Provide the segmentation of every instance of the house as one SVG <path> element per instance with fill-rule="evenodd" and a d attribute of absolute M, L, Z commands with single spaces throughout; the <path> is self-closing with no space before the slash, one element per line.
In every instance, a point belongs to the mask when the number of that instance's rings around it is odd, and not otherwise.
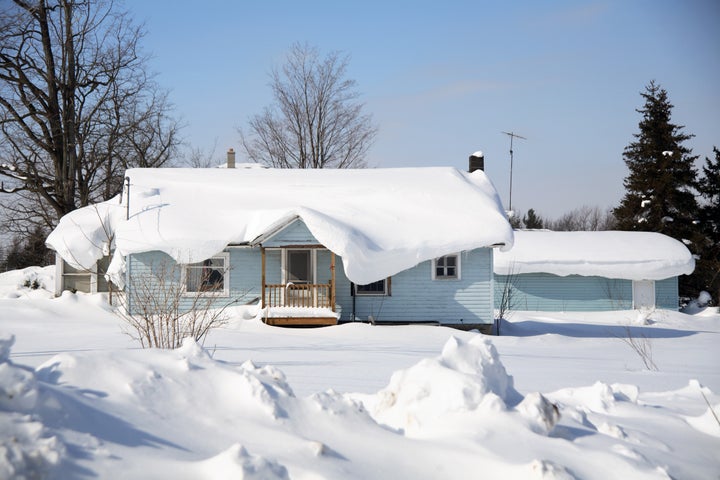
<path fill-rule="evenodd" d="M 168 285 L 181 288 L 189 303 L 198 295 L 211 298 L 216 305 L 260 303 L 267 323 L 278 325 L 324 325 L 357 320 L 381 323 L 432 322 L 466 328 L 490 328 L 493 322 L 493 249 L 512 247 L 513 235 L 494 187 L 481 169 L 466 173 L 450 167 L 343 170 L 301 170 L 260 168 L 244 165 L 239 168 L 211 169 L 131 169 L 126 172 L 126 185 L 121 197 L 66 214 L 46 242 L 58 255 L 58 291 L 70 288 L 94 292 L 107 287 L 106 277 L 125 292 L 127 306 L 132 312 L 141 292 Z M 478 167 L 478 158 L 471 157 L 471 164 Z"/>
<path fill-rule="evenodd" d="M 515 232 L 515 241 L 512 250 L 505 252 L 495 251 L 494 260 L 496 308 L 500 306 L 503 296 L 510 297 L 510 308 L 518 310 L 559 311 L 594 311 L 651 308 L 678 309 L 678 275 L 691 274 L 694 269 L 694 259 L 683 243 L 659 233 L 615 231 L 563 232 L 529 230 Z"/>

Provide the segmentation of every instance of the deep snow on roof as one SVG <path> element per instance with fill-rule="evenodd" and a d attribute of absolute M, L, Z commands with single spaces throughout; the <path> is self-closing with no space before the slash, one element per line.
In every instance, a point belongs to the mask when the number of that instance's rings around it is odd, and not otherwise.
<path fill-rule="evenodd" d="M 118 199 L 77 210 L 64 217 L 46 242 L 71 264 L 86 267 L 102 256 L 103 244 L 107 242 L 106 229 L 113 234 L 115 250 L 121 255 L 157 250 L 165 252 L 181 263 L 197 262 L 216 254 L 229 244 L 250 243 L 281 225 L 299 217 L 319 242 L 341 257 L 348 277 L 356 283 L 368 283 L 412 267 L 423 261 L 450 253 L 501 244 L 509 248 L 513 241 L 513 233 L 507 221 L 495 188 L 482 171 L 467 173 L 448 167 L 344 170 L 237 169 L 133 169 L 126 171 L 130 181 L 130 220 L 125 220 L 126 194 L 121 205 Z"/>
<path fill-rule="evenodd" d="M 684 274 L 690 274 L 694 269 L 694 259 L 684 244 L 670 237 L 654 232 L 603 231 L 581 232 L 528 231 L 515 231 L 515 241 L 512 250 L 505 252 L 494 251 L 494 270 L 496 274 L 548 273 L 563 276 L 571 275 L 600 276 L 611 278 L 635 280 L 658 280 Z"/>

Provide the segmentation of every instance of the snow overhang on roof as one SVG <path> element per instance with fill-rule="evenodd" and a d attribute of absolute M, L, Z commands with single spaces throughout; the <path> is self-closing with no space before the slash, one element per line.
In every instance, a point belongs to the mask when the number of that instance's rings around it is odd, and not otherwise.
<path fill-rule="evenodd" d="M 509 252 L 494 252 L 494 273 L 505 275 L 531 273 L 548 273 L 561 276 L 576 275 L 635 280 L 659 280 L 693 272 L 694 268 L 694 259 L 684 244 L 670 237 L 658 233 L 648 232 L 605 231 L 582 232 L 516 231 L 514 247 Z"/>
<path fill-rule="evenodd" d="M 482 171 L 467 173 L 449 167 L 341 170 L 237 169 L 133 169 L 126 171 L 130 180 L 129 219 L 125 220 L 127 192 L 121 205 L 118 199 L 83 208 L 66 215 L 48 238 L 47 244 L 72 265 L 90 266 L 112 242 L 116 253 L 111 269 L 116 275 L 121 268 L 120 259 L 130 254 L 158 250 L 166 253 L 180 263 L 198 262 L 214 255 L 230 244 L 248 244 L 262 238 L 293 218 L 300 218 L 319 242 L 341 257 L 348 278 L 356 283 L 365 284 L 403 271 L 423 261 L 450 253 L 497 245 L 512 246 L 513 235 L 494 187 Z"/>

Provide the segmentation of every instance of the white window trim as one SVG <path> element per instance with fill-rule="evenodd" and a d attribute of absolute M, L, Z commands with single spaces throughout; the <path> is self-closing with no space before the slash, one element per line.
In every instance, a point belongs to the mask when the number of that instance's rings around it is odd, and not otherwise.
<path fill-rule="evenodd" d="M 461 280 L 461 271 L 462 273 L 461 264 L 461 253 L 457 253 L 453 254 L 444 255 L 443 257 L 454 256 L 456 257 L 456 277 L 437 277 L 436 272 L 436 267 L 437 257 L 431 261 L 431 279 L 434 281 L 454 281 Z"/>
<path fill-rule="evenodd" d="M 229 252 L 222 252 L 211 257 L 211 259 L 216 258 L 223 258 L 225 267 L 223 274 L 223 292 L 187 292 L 187 268 L 189 264 L 182 265 L 181 276 L 181 283 L 183 290 L 183 297 L 194 297 L 198 296 L 203 297 L 230 297 L 230 256 Z M 192 262 L 196 264 L 200 262 Z"/>

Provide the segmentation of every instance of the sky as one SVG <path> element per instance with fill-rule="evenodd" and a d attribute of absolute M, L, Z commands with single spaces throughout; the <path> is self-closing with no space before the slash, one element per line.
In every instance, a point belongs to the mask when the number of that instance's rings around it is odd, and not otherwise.
<path fill-rule="evenodd" d="M 141 46 L 151 56 L 148 66 L 162 87 L 168 89 L 177 116 L 186 124 L 183 133 L 188 145 L 212 153 L 220 164 L 228 148 L 238 150 L 238 161 L 244 161 L 237 129 L 273 102 L 268 80 L 271 69 L 281 67 L 291 46 L 298 42 L 316 47 L 323 56 L 336 50 L 349 56 L 347 77 L 354 80 L 366 113 L 371 114 L 380 132 L 366 159 L 371 167 L 409 167 L 446 165 L 466 169 L 469 155 L 479 149 L 485 153 L 485 169 L 509 208 L 510 137 L 501 132 L 514 132 L 524 137 L 513 142 L 512 207 L 519 213 L 532 208 L 543 217 L 555 218 L 580 206 L 614 207 L 621 201 L 627 171 L 621 153 L 637 132 L 645 87 L 652 79 L 666 89 L 674 106 L 672 120 L 696 137 L 686 143 L 702 161 L 720 141 L 720 4 L 717 0 L 543 1 L 522 0 L 505 2 L 461 1 L 236 1 L 206 0 L 202 2 L 126 0 L 124 6 L 147 31 Z"/>

